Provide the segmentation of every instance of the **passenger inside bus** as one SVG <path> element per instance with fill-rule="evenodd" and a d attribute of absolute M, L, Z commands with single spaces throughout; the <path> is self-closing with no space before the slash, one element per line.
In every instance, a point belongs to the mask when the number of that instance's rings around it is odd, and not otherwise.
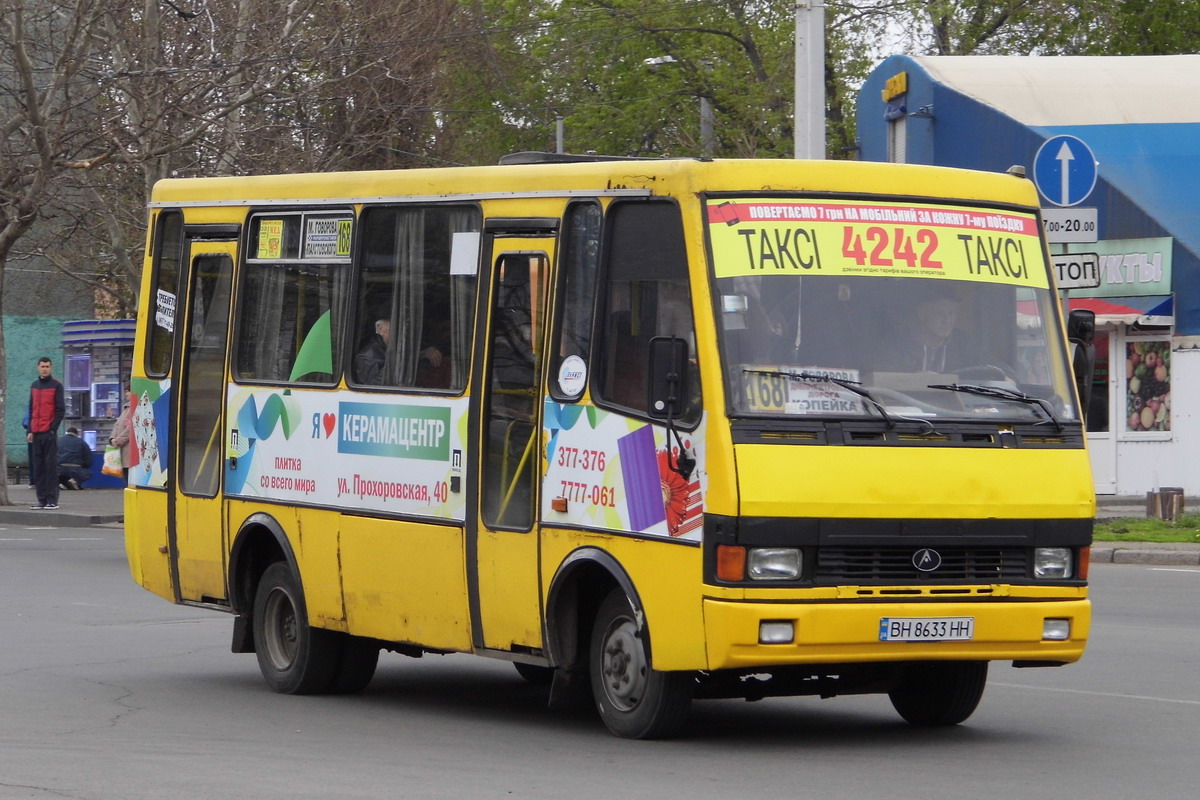
<path fill-rule="evenodd" d="M 446 355 L 450 350 L 451 331 L 449 310 L 427 316 L 426 320 L 424 341 L 428 344 L 420 350 L 417 371 L 417 385 L 423 388 L 434 388 L 441 389 L 450 388 L 452 381 L 452 368 L 451 359 Z"/>
<path fill-rule="evenodd" d="M 374 332 L 367 339 L 356 355 L 354 363 L 355 371 L 355 380 L 359 383 L 370 385 L 380 385 L 385 382 L 384 375 L 386 363 L 387 350 L 391 329 L 390 321 L 386 319 L 378 319 L 375 323 Z"/>
<path fill-rule="evenodd" d="M 946 373 L 966 364 L 961 350 L 962 338 L 954 336 L 959 310 L 959 300 L 950 287 L 934 287 L 933 291 L 924 291 L 904 309 L 905 319 L 901 321 L 902 335 L 893 339 L 897 344 L 896 351 L 888 355 L 888 365 L 893 371 Z"/>

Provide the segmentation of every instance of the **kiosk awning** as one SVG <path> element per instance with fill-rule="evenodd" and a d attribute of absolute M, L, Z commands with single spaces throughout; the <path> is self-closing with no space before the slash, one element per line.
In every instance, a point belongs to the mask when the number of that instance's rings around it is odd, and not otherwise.
<path fill-rule="evenodd" d="M 1174 323 L 1173 308 L 1173 295 L 1146 295 L 1148 296 L 1093 298 L 1070 298 L 1070 309 L 1089 309 L 1095 312 L 1097 324 L 1112 324 L 1119 323 L 1155 326 L 1170 326 Z"/>

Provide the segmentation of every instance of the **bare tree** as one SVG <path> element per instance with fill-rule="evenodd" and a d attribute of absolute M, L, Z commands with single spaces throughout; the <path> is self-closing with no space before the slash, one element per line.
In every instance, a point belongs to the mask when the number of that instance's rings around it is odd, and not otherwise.
<path fill-rule="evenodd" d="M 383 0 L 296 0 L 278 4 L 243 0 L 1 0 L 0 41 L 0 311 L 3 297 L 3 266 L 12 254 L 38 257 L 97 292 L 100 305 L 115 314 L 132 314 L 142 265 L 146 204 L 154 183 L 164 177 L 404 166 L 422 162 L 437 149 L 441 52 L 457 43 L 452 30 L 459 5 L 453 0 L 396 3 Z M 23 252 L 13 250 L 39 219 L 62 233 L 47 241 L 26 239 Z M 0 329 L 0 386 L 5 384 L 3 334 Z"/>
<path fill-rule="evenodd" d="M 439 92 L 441 53 L 457 44 L 452 31 L 458 6 L 453 0 L 396 3 L 388 0 L 296 0 L 283 4 L 230 0 L 181 0 L 170 4 L 146 0 L 140 5 L 116 6 L 95 30 L 104 54 L 96 79 L 104 89 L 95 120 L 113 151 L 100 173 L 79 178 L 86 204 L 78 216 L 93 215 L 89 234 L 55 243 L 60 252 L 42 253 L 62 266 L 78 263 L 78 251 L 104 254 L 90 276 L 96 288 L 108 295 L 114 308 L 131 312 L 142 265 L 146 202 L 156 181 L 166 177 L 404 167 L 425 162 L 437 147 L 436 105 Z"/>
<path fill-rule="evenodd" d="M 15 245 L 33 226 L 43 205 L 54 195 L 57 180 L 65 173 L 97 164 L 111 156 L 111 149 L 86 118 L 99 99 L 99 87 L 88 76 L 88 66 L 93 54 L 92 30 L 107 10 L 104 0 L 3 0 L 3 14 L 0 18 L 0 316 L 3 312 L 5 269 Z M 3 329 L 0 325 L 0 386 L 9 386 Z M 6 417 L 8 396 L 0 393 L 0 424 Z M 0 448 L 0 475 L 7 475 L 7 451 Z M 6 480 L 0 482 L 0 504 L 9 504 Z"/>

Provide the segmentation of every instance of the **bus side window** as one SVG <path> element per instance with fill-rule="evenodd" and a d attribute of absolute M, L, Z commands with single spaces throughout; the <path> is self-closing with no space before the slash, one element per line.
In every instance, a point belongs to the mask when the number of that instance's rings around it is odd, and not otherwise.
<path fill-rule="evenodd" d="M 357 303 L 354 322 L 354 355 L 348 377 L 352 384 L 383 387 L 461 391 L 465 385 L 470 354 L 476 283 L 476 274 L 455 274 L 451 269 L 455 247 L 465 246 L 457 235 L 481 230 L 481 215 L 475 206 L 447 207 L 403 206 L 369 208 L 363 211 L 359 253 Z"/>
<path fill-rule="evenodd" d="M 150 315 L 149 338 L 146 349 L 146 374 L 152 377 L 164 377 L 169 370 L 174 338 L 176 311 L 183 243 L 183 216 L 179 210 L 165 210 L 158 216 L 156 232 L 152 243 L 154 271 L 152 297 L 154 313 Z"/>
<path fill-rule="evenodd" d="M 247 268 L 238 322 L 239 336 L 235 367 L 238 377 L 252 381 L 318 383 L 331 383 L 339 368 L 337 360 L 341 350 L 335 338 L 340 336 L 341 307 L 348 288 L 348 271 L 346 267 L 333 265 L 249 264 Z"/>
<path fill-rule="evenodd" d="M 689 343 L 689 358 L 695 359 L 694 328 L 681 217 L 677 206 L 668 202 L 615 202 L 608 215 L 606 268 L 602 285 L 604 312 L 597 341 L 604 344 L 598 389 L 594 389 L 599 399 L 643 414 L 647 412 L 646 380 L 649 367 L 649 341 L 657 336 L 676 336 Z M 699 411 L 698 403 L 693 403 L 683 418 L 684 422 L 696 419 Z M 697 399 L 698 371 L 693 371 L 690 395 Z"/>
<path fill-rule="evenodd" d="M 561 383 L 560 369 L 567 358 L 576 357 L 589 364 L 594 309 L 596 296 L 596 277 L 599 266 L 599 251 L 602 216 L 600 206 L 593 201 L 574 203 L 568 207 L 564 218 L 562 246 L 560 260 L 560 276 L 556 306 L 558 319 L 554 334 L 555 345 L 551 346 L 550 351 L 553 362 L 550 367 L 550 392 L 557 399 L 571 401 L 579 399 L 585 389 L 582 381 Z"/>
<path fill-rule="evenodd" d="M 251 217 L 241 293 L 236 322 L 237 341 L 234 356 L 234 373 L 240 380 L 282 383 L 332 384 L 340 373 L 346 301 L 349 293 L 349 249 L 329 251 L 319 246 L 313 231 L 330 226 L 352 226 L 350 211 L 287 211 L 260 212 Z"/>

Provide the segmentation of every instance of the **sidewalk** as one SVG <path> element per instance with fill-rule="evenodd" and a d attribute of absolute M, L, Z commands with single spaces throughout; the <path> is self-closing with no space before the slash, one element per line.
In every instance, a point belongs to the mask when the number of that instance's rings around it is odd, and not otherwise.
<path fill-rule="evenodd" d="M 10 484 L 7 491 L 12 506 L 0 506 L 0 525 L 11 525 L 41 527 L 87 527 L 92 525 L 119 524 L 124 520 L 123 490 L 106 488 L 60 491 L 58 510 L 42 510 L 28 508 L 37 501 L 32 487 L 21 484 Z M 1091 559 L 1093 563 L 1117 563 L 1192 566 L 1200 566 L 1200 543 L 1150 543 L 1130 541 L 1126 542 L 1097 542 L 1092 546 Z M 1130 497 L 1100 496 L 1097 500 L 1097 519 L 1146 516 L 1145 498 Z M 1185 508 L 1200 509 L 1200 498 L 1186 498 Z"/>
<path fill-rule="evenodd" d="M 59 496 L 59 508 L 54 510 L 30 509 L 37 501 L 36 490 L 25 484 L 8 484 L 7 489 L 10 506 L 0 506 L 0 525 L 42 526 L 53 527 L 82 527 L 123 522 L 124 516 L 123 501 L 123 490 L 119 488 L 104 488 L 73 490 L 61 490 Z"/>

